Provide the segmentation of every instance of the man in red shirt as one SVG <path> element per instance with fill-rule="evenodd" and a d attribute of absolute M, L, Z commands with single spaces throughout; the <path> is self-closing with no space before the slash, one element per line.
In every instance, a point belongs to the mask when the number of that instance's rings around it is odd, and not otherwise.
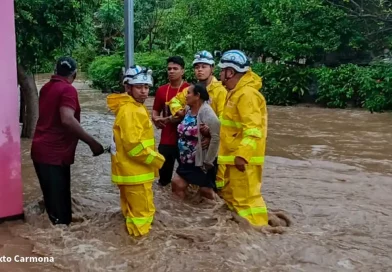
<path fill-rule="evenodd" d="M 171 115 L 169 107 L 165 103 L 169 101 L 185 88 L 189 86 L 189 84 L 183 80 L 185 64 L 184 60 L 178 56 L 174 56 L 167 59 L 167 67 L 169 83 L 159 87 L 156 93 L 153 108 L 152 119 L 155 125 L 158 129 L 162 129 L 161 140 L 158 148 L 159 152 L 165 157 L 165 162 L 163 166 L 159 171 L 160 178 L 159 182 L 162 186 L 166 186 L 171 182 L 175 161 L 178 157 L 177 136 L 177 124 L 175 123 L 167 122 L 167 117 Z"/>
<path fill-rule="evenodd" d="M 39 115 L 32 143 L 31 152 L 31 156 L 40 184 L 44 199 L 45 208 L 52 223 L 69 225 L 72 220 L 70 183 L 70 166 L 74 163 L 75 151 L 79 139 L 88 144 L 94 156 L 98 156 L 104 152 L 103 146 L 99 143 L 82 128 L 80 124 L 80 108 L 77 91 L 72 85 L 77 73 L 77 67 L 76 63 L 72 58 L 66 57 L 62 57 L 57 61 L 55 74 L 51 77 L 50 81 L 43 86 L 40 92 L 39 101 Z"/>

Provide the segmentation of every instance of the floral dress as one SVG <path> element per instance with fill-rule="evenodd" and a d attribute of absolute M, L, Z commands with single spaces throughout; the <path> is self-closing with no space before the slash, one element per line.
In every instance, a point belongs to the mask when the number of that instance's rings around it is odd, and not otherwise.
<path fill-rule="evenodd" d="M 178 126 L 177 130 L 179 135 L 178 144 L 180 160 L 179 166 L 176 171 L 178 175 L 184 179 L 187 183 L 196 185 L 201 187 L 216 188 L 215 182 L 216 174 L 216 167 L 214 167 L 206 173 L 199 167 L 195 167 L 196 147 L 198 143 L 197 115 L 192 115 L 190 111 L 188 111 L 185 116 L 182 122 Z"/>
<path fill-rule="evenodd" d="M 177 129 L 179 137 L 178 141 L 178 145 L 181 163 L 186 164 L 195 164 L 196 146 L 198 143 L 198 135 L 197 120 L 197 116 L 192 115 L 190 110 L 188 111 L 185 116 L 182 122 L 178 125 Z"/>

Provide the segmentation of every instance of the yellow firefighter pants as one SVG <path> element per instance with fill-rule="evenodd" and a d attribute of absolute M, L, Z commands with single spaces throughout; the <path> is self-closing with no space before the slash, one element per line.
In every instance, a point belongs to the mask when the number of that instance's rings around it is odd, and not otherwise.
<path fill-rule="evenodd" d="M 120 195 L 121 209 L 124 216 L 126 220 L 126 224 L 129 234 L 135 236 L 139 236 L 144 235 L 149 233 L 155 212 L 155 208 L 153 200 L 152 182 L 136 185 L 118 185 L 120 191 Z"/>
<path fill-rule="evenodd" d="M 220 194 L 230 209 L 234 210 L 238 215 L 248 220 L 252 225 L 259 226 L 268 225 L 268 215 L 267 208 L 261 194 L 262 178 L 262 166 L 254 165 L 247 165 L 245 172 L 241 172 L 233 165 L 225 165 L 225 184 Z"/>
<path fill-rule="evenodd" d="M 216 178 L 216 186 L 218 190 L 222 189 L 224 187 L 225 181 L 225 176 L 224 178 L 225 173 L 226 165 L 218 165 L 217 173 Z"/>

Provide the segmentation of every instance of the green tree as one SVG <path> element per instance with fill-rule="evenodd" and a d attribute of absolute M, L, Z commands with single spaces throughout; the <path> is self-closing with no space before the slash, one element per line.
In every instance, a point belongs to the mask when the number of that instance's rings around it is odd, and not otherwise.
<path fill-rule="evenodd" d="M 92 18 L 92 10 L 97 9 L 97 0 L 82 1 L 74 0 L 15 0 L 15 21 L 17 41 L 18 73 L 18 80 L 25 105 L 22 105 L 22 112 L 23 126 L 22 137 L 32 138 L 34 132 L 35 126 L 38 116 L 38 94 L 34 79 L 31 73 L 34 68 L 41 67 L 48 62 L 53 66 L 56 56 L 63 54 L 71 55 L 72 50 L 79 44 L 84 42 L 93 31 Z"/>
<path fill-rule="evenodd" d="M 343 41 L 342 37 L 349 35 L 350 22 L 344 18 L 344 13 L 338 9 L 323 4 L 321 0 L 271 0 L 266 3 L 260 3 L 256 1 L 253 9 L 256 14 L 261 14 L 262 16 L 253 18 L 248 42 L 251 46 L 257 50 L 261 47 L 263 51 L 286 60 L 292 60 L 301 57 L 310 57 L 325 52 L 332 52 L 337 50 L 341 46 Z"/>
<path fill-rule="evenodd" d="M 124 21 L 124 10 L 123 1 L 113 0 L 107 0 L 101 4 L 98 10 L 95 14 L 95 17 L 97 25 L 96 26 L 98 34 L 97 34 L 99 39 L 102 44 L 102 47 L 104 51 L 109 53 L 117 49 L 116 43 L 117 37 L 123 37 Z"/>
<path fill-rule="evenodd" d="M 392 46 L 392 1 L 386 0 L 368 0 L 364 1 L 352 0 L 326 0 L 330 5 L 338 8 L 343 11 L 348 19 L 355 23 L 355 26 L 360 30 L 363 35 L 361 40 L 363 45 L 370 49 L 376 54 L 381 50 Z"/>

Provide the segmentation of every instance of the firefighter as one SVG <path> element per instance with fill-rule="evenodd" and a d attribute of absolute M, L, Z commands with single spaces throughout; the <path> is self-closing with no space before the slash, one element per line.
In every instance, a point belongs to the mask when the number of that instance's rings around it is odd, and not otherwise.
<path fill-rule="evenodd" d="M 112 182 L 118 186 L 120 191 L 120 199 L 122 212 L 125 218 L 127 229 L 130 235 L 137 236 L 145 235 L 150 231 L 155 211 L 152 187 L 153 182 L 158 175 L 158 171 L 162 166 L 165 160 L 163 156 L 156 151 L 154 136 L 154 130 L 149 113 L 144 103 L 148 96 L 149 89 L 153 84 L 152 71 L 143 67 L 137 66 L 133 66 L 127 70 L 123 82 L 125 86 L 126 93 L 122 94 L 112 94 L 107 97 L 108 107 L 115 113 L 112 142 L 110 149 L 112 164 Z"/>
<path fill-rule="evenodd" d="M 259 91 L 263 85 L 260 77 L 252 72 L 249 61 L 245 54 L 238 50 L 231 50 L 224 53 L 218 65 L 221 69 L 220 78 L 228 91 L 226 102 L 221 116 L 220 145 L 218 159 L 218 165 L 225 165 L 224 184 L 220 194 L 230 208 L 239 215 L 255 226 L 268 226 L 268 213 L 266 205 L 261 194 L 262 178 L 267 132 L 267 110 L 265 98 Z"/>

